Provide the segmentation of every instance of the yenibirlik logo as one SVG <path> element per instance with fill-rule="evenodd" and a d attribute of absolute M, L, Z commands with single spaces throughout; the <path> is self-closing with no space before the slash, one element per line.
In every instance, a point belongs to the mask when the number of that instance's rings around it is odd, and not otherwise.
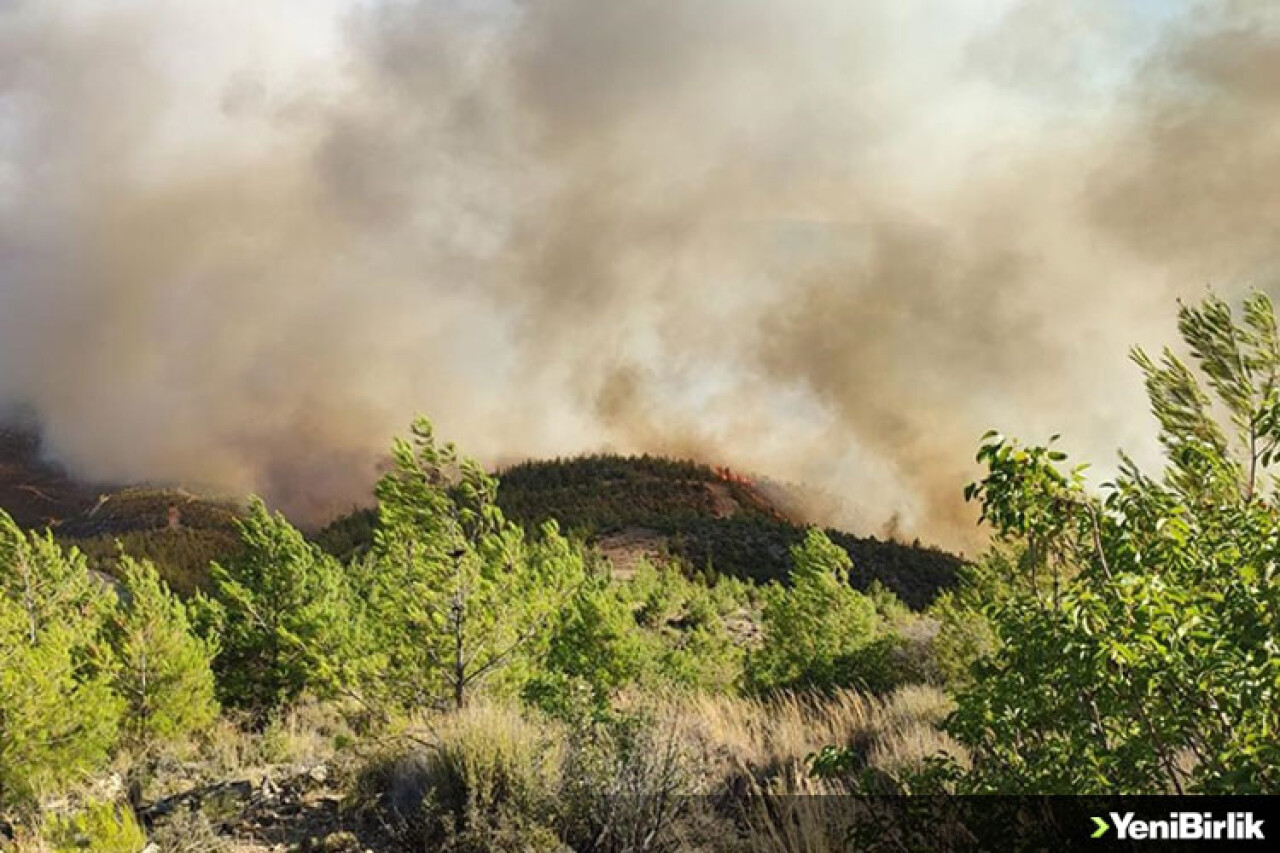
<path fill-rule="evenodd" d="M 1222 819 L 1215 819 L 1212 812 L 1171 812 L 1168 819 L 1138 819 L 1133 812 L 1123 813 L 1109 812 L 1111 824 L 1098 816 L 1091 817 L 1096 827 L 1091 838 L 1103 838 L 1114 825 L 1117 840 L 1266 840 L 1263 831 L 1264 820 L 1254 818 L 1251 812 L 1231 812 Z"/>

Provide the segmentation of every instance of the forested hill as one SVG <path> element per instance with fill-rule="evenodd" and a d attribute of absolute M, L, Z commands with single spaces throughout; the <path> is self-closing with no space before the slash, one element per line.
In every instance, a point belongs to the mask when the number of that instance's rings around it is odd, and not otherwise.
<path fill-rule="evenodd" d="M 690 461 L 648 456 L 589 455 L 566 459 L 526 462 L 500 471 L 500 502 L 506 514 L 523 522 L 536 522 L 549 517 L 557 519 L 564 527 L 600 532 L 631 525 L 660 525 L 699 519 L 749 518 L 759 520 L 788 521 L 784 514 L 751 480 L 724 469 L 717 469 Z"/>
<path fill-rule="evenodd" d="M 525 462 L 499 471 L 499 503 L 507 516 L 529 527 L 554 518 L 564 530 L 585 536 L 624 569 L 639 558 L 681 561 L 690 572 L 704 576 L 726 575 L 759 581 L 785 580 L 790 568 L 790 547 L 803 539 L 804 527 L 748 477 L 693 462 L 646 456 L 589 455 L 575 458 Z M 938 549 L 828 530 L 829 537 L 848 551 L 854 561 L 853 584 L 861 589 L 878 579 L 916 609 L 928 605 L 940 590 L 955 584 L 961 559 Z M 344 556 L 371 540 L 373 511 L 360 511 L 339 519 L 318 534 L 318 541 L 331 552 Z"/>
<path fill-rule="evenodd" d="M 41 441 L 38 429 L 24 418 L 0 417 L 0 506 L 20 525 L 28 528 L 55 527 L 66 519 L 80 515 L 92 507 L 99 493 L 97 488 L 71 477 L 60 467 L 44 460 L 41 455 Z"/>
<path fill-rule="evenodd" d="M 42 456 L 39 428 L 20 418 L 0 421 L 0 506 L 24 529 L 48 529 L 63 544 L 76 546 L 87 554 L 92 568 L 111 574 L 121 549 L 132 556 L 154 560 L 171 586 L 183 594 L 193 592 L 206 581 L 209 561 L 224 558 L 238 550 L 239 537 L 234 523 L 240 509 L 232 503 L 178 489 L 136 485 L 127 487 L 83 481 Z"/>
<path fill-rule="evenodd" d="M 749 478 L 689 461 L 643 456 L 592 455 L 574 458 L 526 462 L 500 471 L 499 502 L 509 517 L 531 526 L 553 517 L 565 530 L 579 533 L 599 546 L 623 570 L 640 557 L 681 561 L 692 574 L 733 576 L 763 581 L 787 577 L 790 547 L 803 536 L 801 519 L 790 517 L 779 501 Z M 155 560 L 172 586 L 185 593 L 205 583 L 209 561 L 226 557 L 237 549 L 236 505 L 177 489 L 139 486 L 117 487 L 81 482 L 41 457 L 38 431 L 26 425 L 0 426 L 0 504 L 22 527 L 52 530 L 57 538 L 85 550 L 95 568 L 110 572 L 120 544 L 126 553 Z M 854 584 L 862 588 L 877 578 L 915 608 L 926 605 L 938 591 L 954 583 L 960 559 L 939 550 L 830 530 L 831 538 L 849 551 L 855 563 Z M 316 535 L 317 542 L 342 556 L 371 541 L 373 516 L 365 509 L 339 519 Z"/>
<path fill-rule="evenodd" d="M 567 459 L 528 462 L 500 471 L 499 502 L 507 515 L 528 525 L 553 517 L 566 529 L 586 534 L 622 560 L 627 549 L 663 552 L 683 560 L 691 569 L 763 581 L 786 578 L 789 568 L 789 549 L 803 537 L 802 519 L 792 518 L 751 477 L 691 462 L 644 456 L 593 455 Z M 907 603 L 916 608 L 927 605 L 939 591 L 955 583 L 961 559 L 938 549 L 828 530 L 829 537 L 848 551 L 854 562 L 853 585 L 864 588 L 876 579 L 895 591 Z"/>

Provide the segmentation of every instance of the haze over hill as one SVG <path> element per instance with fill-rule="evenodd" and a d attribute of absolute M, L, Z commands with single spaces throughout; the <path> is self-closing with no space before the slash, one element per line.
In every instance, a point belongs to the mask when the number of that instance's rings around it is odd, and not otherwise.
<path fill-rule="evenodd" d="M 22 528 L 51 531 L 62 543 L 73 544 L 85 552 L 94 568 L 110 574 L 121 551 L 133 557 L 151 559 L 160 566 L 166 581 L 178 592 L 188 594 L 206 584 L 210 560 L 225 559 L 238 551 L 240 539 L 235 523 L 241 512 L 240 502 L 171 485 L 94 483 L 81 480 L 45 456 L 38 424 L 26 413 L 7 412 L 0 420 L 0 507 Z"/>
<path fill-rule="evenodd" d="M 30 419 L 9 414 L 0 417 L 0 506 L 22 526 L 31 528 L 44 526 L 55 527 L 65 519 L 77 516 L 87 511 L 93 506 L 99 491 L 94 485 L 75 479 L 59 466 L 42 456 L 39 429 Z"/>
<path fill-rule="evenodd" d="M 1273 230 L 1280 138 L 1275 132 L 1280 35 L 1274 4 L 1244 0 L 1114 3 L 709 0 L 704 2 L 286 0 L 251 4 L 18 0 L 0 6 L 0 398 L 39 409 L 55 456 L 90 481 L 195 481 L 264 494 L 299 517 L 320 518 L 365 494 L 388 436 L 422 410 L 489 464 L 608 448 L 694 458 L 822 487 L 844 498 L 843 524 L 867 530 L 895 521 L 904 533 L 956 543 L 972 536 L 973 515 L 960 500 L 977 436 L 991 425 L 1032 437 L 1060 431 L 1091 459 L 1153 449 L 1134 374 L 1112 368 L 1131 343 L 1153 340 L 1173 294 L 1271 284 L 1280 254 Z"/>

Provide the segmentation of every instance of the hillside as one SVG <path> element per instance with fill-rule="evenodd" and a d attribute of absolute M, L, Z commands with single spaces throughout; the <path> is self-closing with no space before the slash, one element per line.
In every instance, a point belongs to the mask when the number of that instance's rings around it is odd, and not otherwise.
<path fill-rule="evenodd" d="M 120 549 L 129 555 L 154 561 L 172 587 L 183 594 L 194 592 L 206 581 L 208 562 L 233 554 L 239 545 L 234 523 L 238 510 L 234 505 L 179 489 L 142 486 L 122 487 L 83 481 L 43 457 L 39 429 L 26 419 L 10 419 L 0 424 L 0 506 L 24 529 L 49 529 L 61 543 L 78 547 L 88 556 L 92 568 L 111 575 Z"/>
<path fill-rule="evenodd" d="M 747 476 L 691 462 L 648 457 L 596 455 L 563 460 L 525 462 L 500 472 L 499 502 L 509 516 L 527 525 L 554 517 L 562 527 L 588 536 L 616 560 L 626 560 L 638 551 L 648 556 L 676 556 L 692 569 L 759 581 L 784 580 L 790 568 L 789 551 L 804 535 L 802 520 L 790 517 Z M 864 589 L 876 579 L 897 593 L 906 603 L 917 608 L 927 605 L 941 589 L 954 585 L 961 559 L 942 550 L 828 529 L 830 538 L 849 552 L 855 565 L 853 585 Z"/>
<path fill-rule="evenodd" d="M 692 571 L 763 581 L 787 577 L 790 547 L 802 537 L 802 521 L 788 516 L 776 495 L 771 498 L 748 477 L 688 461 L 646 456 L 589 455 L 575 458 L 525 462 L 500 471 L 500 504 L 510 518 L 531 526 L 550 518 L 601 547 L 624 575 L 637 559 L 680 560 Z M 178 489 L 141 486 L 117 487 L 80 481 L 41 456 L 39 432 L 29 423 L 13 422 L 0 427 L 0 504 L 22 527 L 51 529 L 59 540 L 84 550 L 94 568 L 110 573 L 120 545 L 126 553 L 155 561 L 173 587 L 189 594 L 206 582 L 208 562 L 235 553 L 237 506 Z M 914 607 L 925 606 L 939 590 L 954 583 L 960 559 L 939 550 L 830 530 L 831 538 L 850 552 L 855 564 L 855 585 L 861 588 L 878 579 Z M 371 541 L 373 514 L 357 509 L 318 532 L 314 538 L 329 551 L 343 556 Z"/>
<path fill-rule="evenodd" d="M 679 560 L 693 573 L 730 576 L 762 582 L 786 579 L 790 566 L 790 548 L 804 537 L 804 524 L 788 515 L 746 476 L 692 462 L 645 456 L 592 455 L 573 458 L 525 462 L 500 471 L 499 503 L 507 516 L 529 527 L 554 518 L 562 529 L 576 533 L 599 547 L 625 575 L 637 559 Z M 942 550 L 829 529 L 827 534 L 850 553 L 855 565 L 853 584 L 863 590 L 877 579 L 914 608 L 926 607 L 940 590 L 955 585 L 962 560 Z M 316 535 L 317 541 L 330 552 L 344 557 L 369 541 L 374 521 L 373 513 L 365 509 L 340 518 Z"/>
<path fill-rule="evenodd" d="M 120 551 L 134 557 L 148 559 L 157 564 L 166 580 L 178 593 L 191 594 L 207 583 L 209 562 L 223 560 L 239 551 L 239 536 L 235 523 L 239 509 L 230 503 L 192 494 L 182 489 L 166 489 L 137 486 L 121 489 L 101 495 L 92 508 L 80 515 L 66 520 L 56 531 L 58 540 L 79 548 L 89 557 L 91 567 L 110 574 Z"/>
<path fill-rule="evenodd" d="M 62 468 L 43 459 L 41 453 L 41 441 L 38 429 L 25 418 L 13 416 L 0 422 L 0 504 L 21 526 L 30 528 L 45 527 L 56 529 L 66 520 L 81 515 L 93 506 L 100 492 L 95 485 L 74 479 Z"/>

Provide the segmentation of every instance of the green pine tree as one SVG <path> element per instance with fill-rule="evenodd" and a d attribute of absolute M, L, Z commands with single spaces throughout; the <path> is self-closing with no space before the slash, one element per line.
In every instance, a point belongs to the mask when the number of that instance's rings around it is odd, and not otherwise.
<path fill-rule="evenodd" d="M 240 555 L 224 564 L 212 564 L 213 598 L 203 603 L 206 631 L 217 634 L 219 650 L 214 664 L 222 697 L 227 703 L 252 710 L 261 717 L 299 698 L 307 690 L 322 696 L 339 691 L 349 679 L 348 670 L 359 657 L 353 647 L 363 624 L 343 565 L 309 541 L 280 514 L 272 514 L 259 499 L 252 500 L 248 516 L 239 522 L 242 544 Z"/>
<path fill-rule="evenodd" d="M 0 510 L 0 807 L 27 805 L 38 795 L 100 765 L 114 742 L 121 706 L 109 683 L 101 639 L 104 620 L 114 600 L 107 583 L 90 575 L 83 557 L 78 551 L 63 552 L 49 537 L 22 533 L 7 514 Z"/>
<path fill-rule="evenodd" d="M 793 564 L 790 588 L 773 585 L 767 590 L 763 613 L 764 641 L 749 662 L 748 678 L 757 689 L 802 688 L 824 689 L 858 683 L 857 659 L 860 652 L 865 651 L 877 636 L 878 622 L 874 602 L 848 585 L 852 563 L 847 553 L 818 529 L 810 529 L 804 541 L 792 549 Z"/>
<path fill-rule="evenodd" d="M 392 700 L 409 707 L 443 704 L 462 707 L 477 688 L 536 656 L 546 644 L 556 615 L 580 583 L 584 573 L 583 555 L 548 522 L 537 537 L 528 537 L 520 526 L 507 520 L 496 503 L 497 482 L 472 459 L 460 459 L 453 445 L 436 443 L 430 422 L 420 418 L 412 425 L 412 441 L 396 440 L 393 449 L 393 468 L 375 488 L 380 507 L 372 567 L 368 574 L 369 593 L 388 666 L 387 677 L 378 685 Z"/>
<path fill-rule="evenodd" d="M 108 631 L 114 655 L 114 688 L 126 703 L 124 729 L 131 745 L 145 750 L 206 727 L 218 714 L 211 663 L 215 651 L 213 643 L 192 634 L 186 606 L 164 584 L 153 565 L 125 557 L 120 564 L 125 592 Z"/>

